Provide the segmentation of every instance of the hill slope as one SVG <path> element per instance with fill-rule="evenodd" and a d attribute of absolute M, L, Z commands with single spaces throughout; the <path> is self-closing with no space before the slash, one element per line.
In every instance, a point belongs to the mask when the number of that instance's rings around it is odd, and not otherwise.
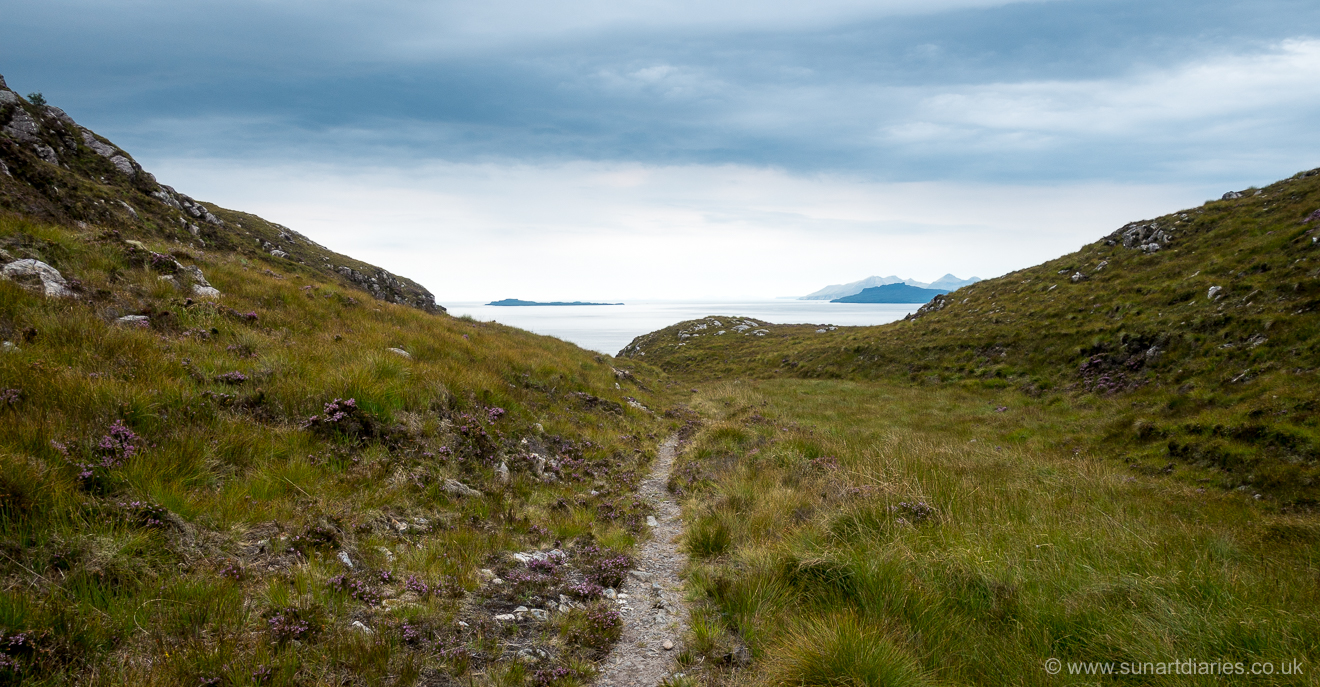
<path fill-rule="evenodd" d="M 905 380 L 910 383 L 1011 386 L 1030 394 L 1048 392 L 1112 415 L 1107 435 L 1086 439 L 1146 470 L 1176 470 L 1229 487 L 1257 490 L 1296 505 L 1314 504 L 1320 496 L 1320 441 L 1314 413 L 1320 402 L 1320 252 L 1316 242 L 1320 203 L 1320 170 L 1311 170 L 1261 189 L 1251 189 L 1199 207 L 1129 224 L 1077 252 L 939 297 L 903 322 L 876 327 L 761 326 L 762 335 L 713 337 L 696 329 L 700 322 L 685 322 L 636 339 L 620 355 L 646 360 L 673 373 L 706 380 L 736 375 Z"/>
<path fill-rule="evenodd" d="M 127 153 L 104 138 L 83 127 L 57 107 L 32 104 L 7 87 L 0 76 L 0 209 L 29 218 L 73 226 L 94 225 L 119 232 L 124 238 L 157 240 L 197 250 L 219 250 L 241 255 L 260 264 L 301 275 L 313 274 L 386 301 L 400 303 L 426 310 L 441 310 L 430 292 L 410 280 L 358 260 L 331 251 L 291 229 L 250 214 L 229 210 L 193 199 L 159 182 Z"/>
<path fill-rule="evenodd" d="M 61 115 L 0 89 L 0 205 L 0 407 L 0 684 L 158 685 L 203 684 L 516 684 L 526 679 L 567 685 L 583 681 L 618 636 L 619 616 L 599 597 L 623 575 L 652 508 L 634 493 L 659 438 L 677 426 L 647 409 L 663 402 L 650 368 L 614 369 L 611 360 L 550 337 L 444 315 L 414 283 L 331 252 L 259 218 L 195 202 L 155 182 L 124 153 Z"/>

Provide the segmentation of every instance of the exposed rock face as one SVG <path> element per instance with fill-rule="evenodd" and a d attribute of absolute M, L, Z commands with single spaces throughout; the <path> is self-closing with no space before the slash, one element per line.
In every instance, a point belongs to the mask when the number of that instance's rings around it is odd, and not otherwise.
<path fill-rule="evenodd" d="M 59 271 L 45 263 L 34 259 L 24 259 L 7 264 L 0 271 L 0 276 L 33 290 L 39 290 L 49 297 L 71 297 L 75 295 Z"/>
<path fill-rule="evenodd" d="M 17 109 L 9 123 L 2 128 L 3 133 L 23 143 L 35 143 L 39 141 L 38 136 L 41 131 L 39 124 L 28 112 L 22 109 Z"/>

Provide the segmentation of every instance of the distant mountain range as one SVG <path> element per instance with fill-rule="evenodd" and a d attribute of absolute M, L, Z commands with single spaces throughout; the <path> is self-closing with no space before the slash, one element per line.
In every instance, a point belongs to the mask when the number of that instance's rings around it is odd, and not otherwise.
<path fill-rule="evenodd" d="M 866 288 L 859 293 L 835 299 L 830 302 L 839 303 L 884 303 L 907 304 L 921 304 L 928 303 L 936 296 L 948 293 L 947 289 L 935 289 L 915 287 L 904 283 L 893 283 L 880 286 Z"/>
<path fill-rule="evenodd" d="M 596 306 L 623 305 L 623 303 L 599 303 L 575 301 L 573 302 L 543 302 L 527 301 L 516 299 L 502 299 L 504 300 L 495 301 L 485 304 L 489 306 Z"/>
<path fill-rule="evenodd" d="M 934 282 L 927 283 L 891 276 L 886 277 L 872 276 L 859 281 L 840 285 L 831 285 L 808 295 L 799 298 L 799 300 L 833 300 L 861 293 L 864 289 L 892 284 L 902 284 L 923 289 L 931 289 L 942 290 L 946 292 L 955 290 L 961 287 L 981 281 L 980 277 L 972 277 L 968 279 L 961 279 L 951 274 L 947 274 Z"/>

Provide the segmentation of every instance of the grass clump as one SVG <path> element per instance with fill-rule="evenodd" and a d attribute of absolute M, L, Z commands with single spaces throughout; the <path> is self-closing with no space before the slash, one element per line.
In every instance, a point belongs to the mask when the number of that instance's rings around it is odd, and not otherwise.
<path fill-rule="evenodd" d="M 925 678 L 916 660 L 880 630 L 869 626 L 848 613 L 821 618 L 813 618 L 789 633 L 771 653 L 773 658 L 767 661 L 763 671 L 768 684 L 799 685 L 811 687 L 923 687 L 932 683 Z"/>

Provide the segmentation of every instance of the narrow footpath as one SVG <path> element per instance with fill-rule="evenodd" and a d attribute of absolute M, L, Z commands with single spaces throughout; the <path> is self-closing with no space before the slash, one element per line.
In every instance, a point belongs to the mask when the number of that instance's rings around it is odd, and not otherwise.
<path fill-rule="evenodd" d="M 678 670 L 674 658 L 682 649 L 680 644 L 687 630 L 689 614 L 685 604 L 679 576 L 687 557 L 679 551 L 678 541 L 683 529 L 680 506 L 665 487 L 675 458 L 678 439 L 675 435 L 660 445 L 659 454 L 648 477 L 641 483 L 640 494 L 655 506 L 655 524 L 650 524 L 651 538 L 640 546 L 635 558 L 635 566 L 619 591 L 629 603 L 620 607 L 625 622 L 622 637 L 611 653 L 601 664 L 595 687 L 653 687 Z"/>

